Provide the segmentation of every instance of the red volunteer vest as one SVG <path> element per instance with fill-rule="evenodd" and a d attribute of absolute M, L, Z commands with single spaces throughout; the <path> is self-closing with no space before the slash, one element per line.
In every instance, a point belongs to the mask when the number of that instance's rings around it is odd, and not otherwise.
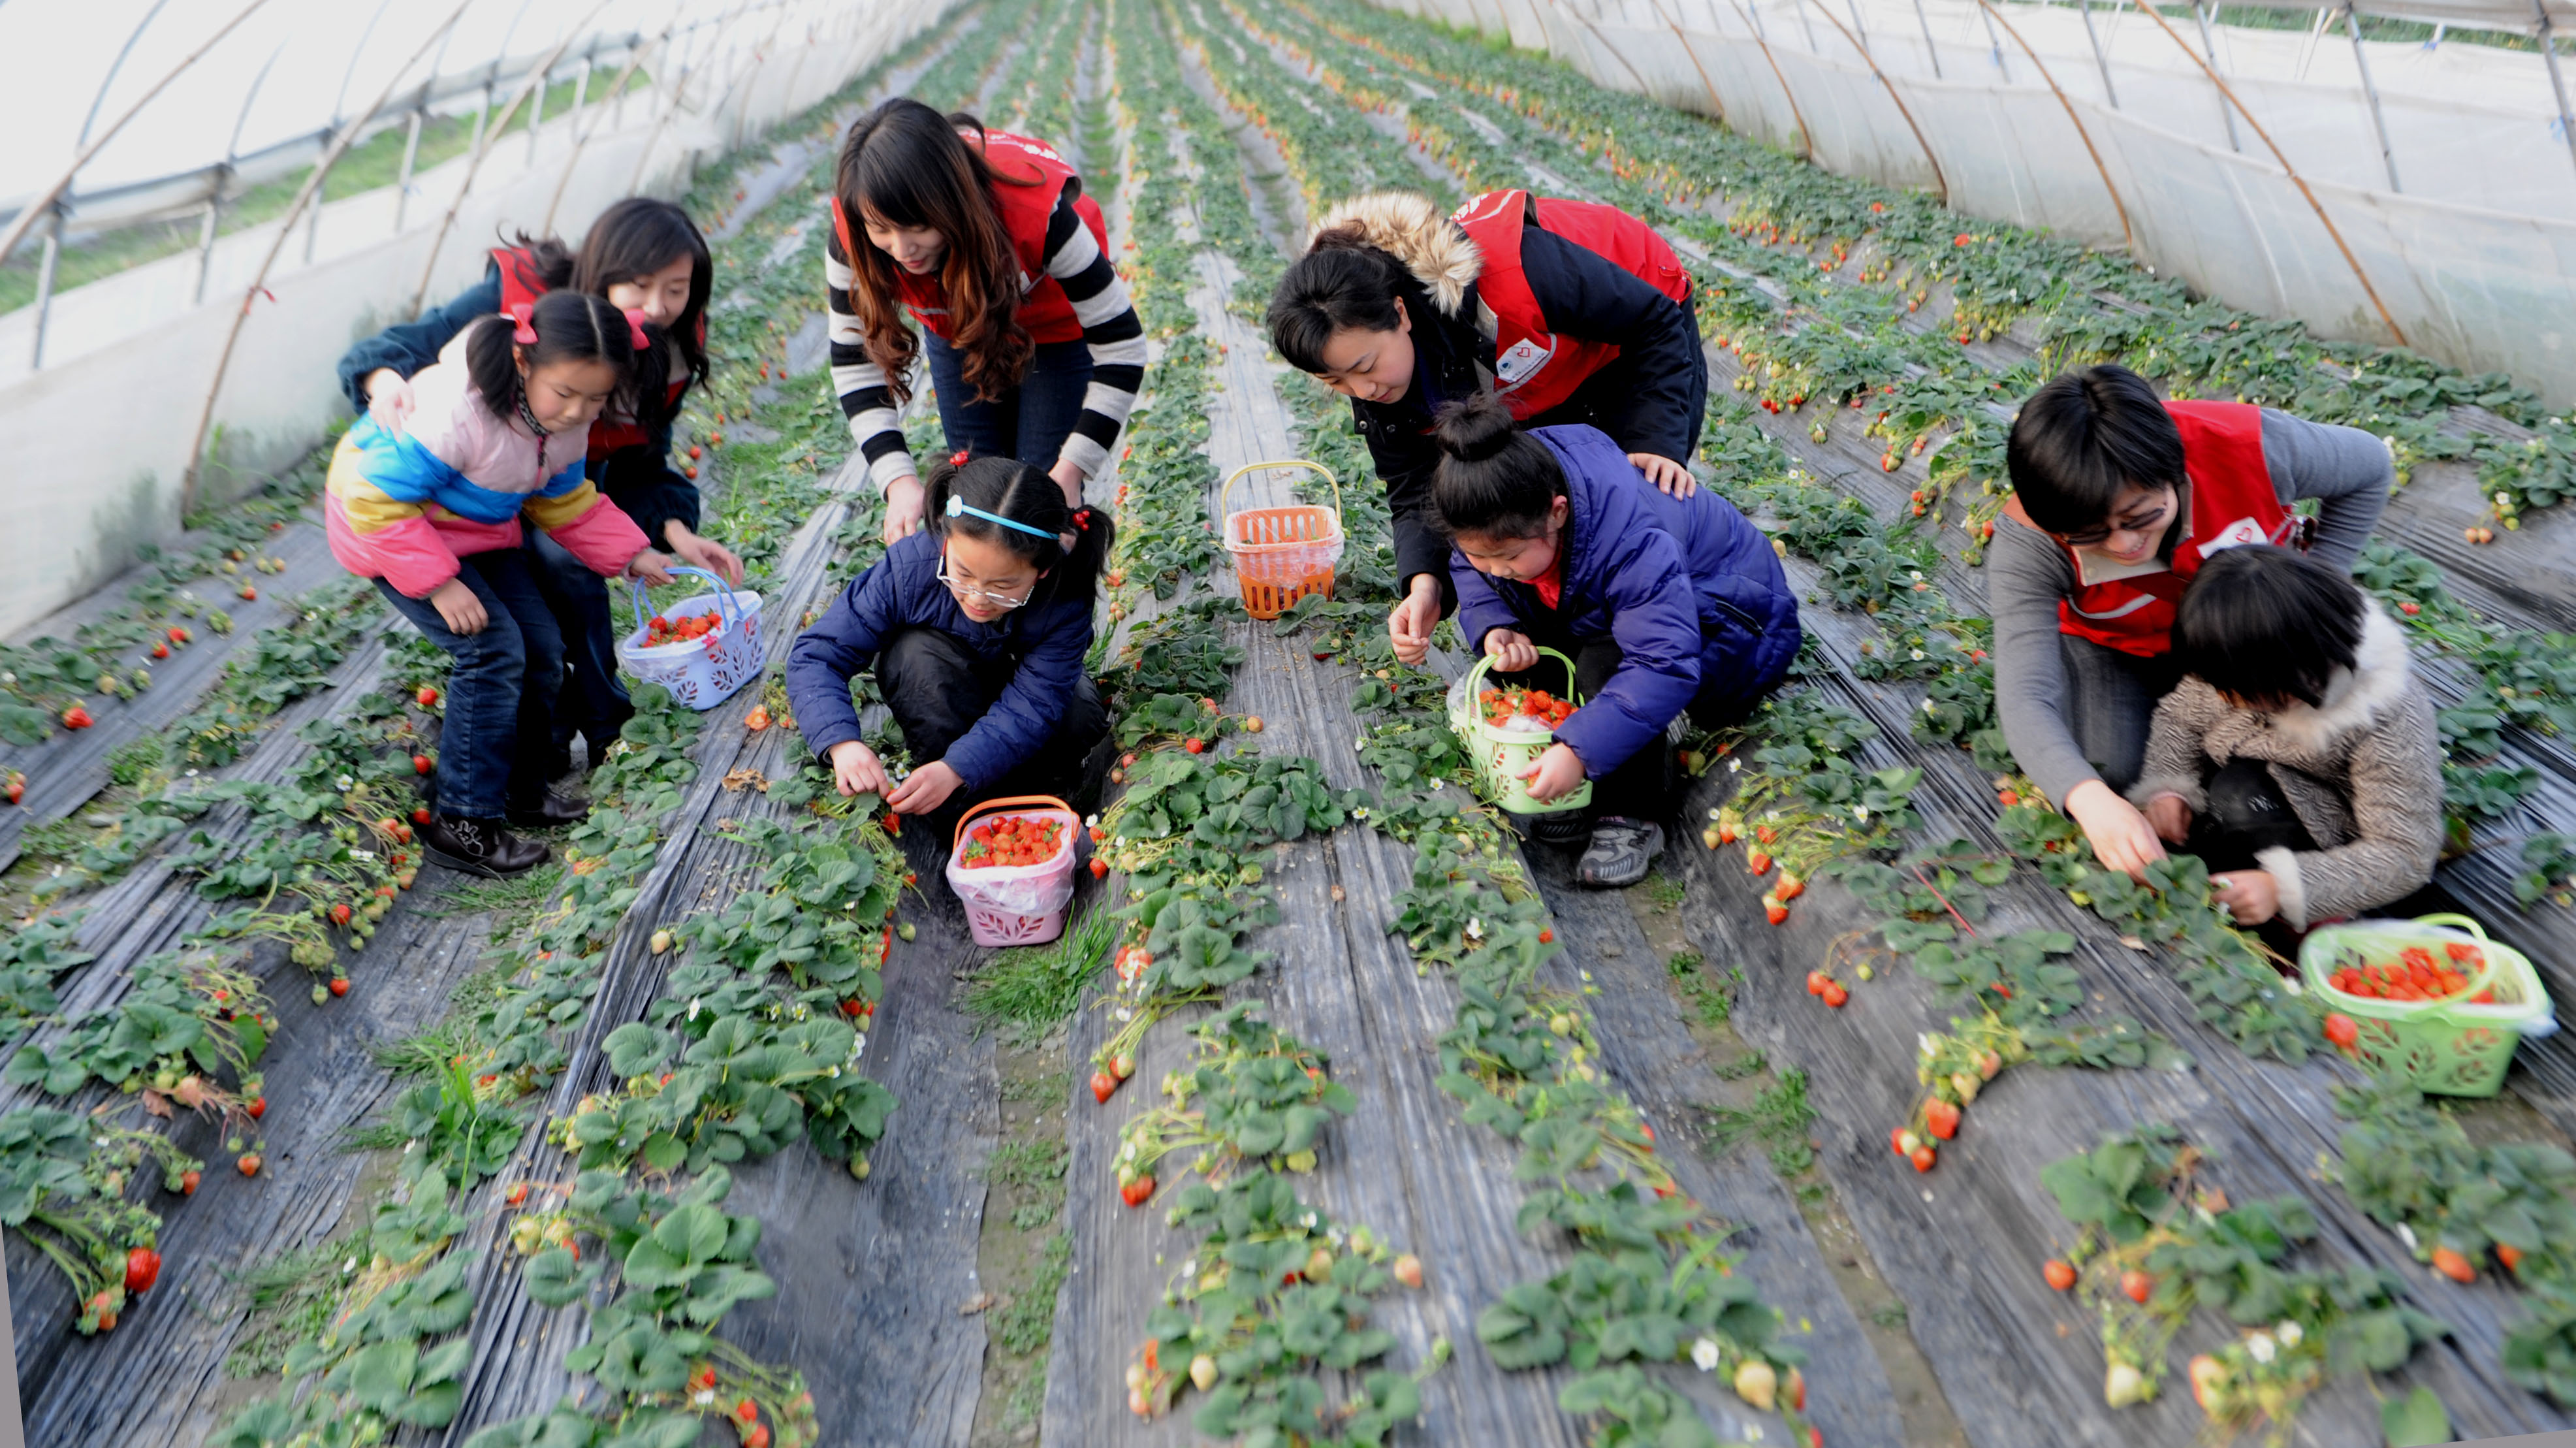
<path fill-rule="evenodd" d="M 2259 406 L 2211 401 L 2172 401 L 2164 404 L 2181 432 L 2189 494 L 2190 535 L 2177 544 L 2170 569 L 2080 586 L 2060 604 L 2061 631 L 2136 657 L 2155 657 L 2169 652 L 2178 599 L 2203 559 L 2225 548 L 2262 543 L 2289 544 L 2295 536 L 2296 519 L 2279 501 L 2263 456 Z M 2083 577 L 2082 562 L 2066 549 L 2079 580 Z"/>
<path fill-rule="evenodd" d="M 1534 417 L 1568 400 L 1582 382 L 1621 355 L 1617 344 L 1550 333 L 1522 268 L 1521 236 L 1529 218 L 1548 233 L 1593 251 L 1679 302 L 1690 295 L 1691 278 L 1664 239 L 1648 224 L 1611 206 L 1549 198 L 1533 198 L 1520 189 L 1489 192 L 1471 199 L 1450 218 L 1476 244 L 1484 259 L 1475 290 L 1493 329 L 1496 388 L 1516 420 Z"/>
<path fill-rule="evenodd" d="M 507 314 L 520 304 L 532 305 L 549 290 L 538 271 L 532 249 L 522 247 L 493 248 L 489 253 L 497 268 L 501 286 L 502 312 Z M 598 462 L 622 448 L 649 444 L 649 435 L 637 421 L 604 414 L 592 424 L 586 451 L 587 461 Z M 678 380 L 667 384 L 665 408 L 675 410 L 690 381 L 685 371 Z M 704 320 L 701 316 L 699 331 L 700 344 L 704 342 Z"/>
<path fill-rule="evenodd" d="M 1035 343 L 1081 341 L 1084 330 L 1060 284 L 1044 271 L 1045 243 L 1049 220 L 1067 183 L 1079 184 L 1079 175 L 1045 142 L 997 130 L 983 132 L 985 158 L 997 173 L 1016 179 L 1036 179 L 1036 185 L 999 184 L 989 195 L 1003 223 L 1018 263 L 1021 297 L 1016 319 Z M 895 275 L 900 300 L 920 326 L 946 341 L 955 338 L 943 279 L 935 273 L 917 277 L 897 267 Z M 1072 204 L 1105 256 L 1108 250 L 1105 220 L 1094 200 L 1078 192 Z M 836 197 L 825 204 L 845 256 L 856 259 L 856 229 Z"/>

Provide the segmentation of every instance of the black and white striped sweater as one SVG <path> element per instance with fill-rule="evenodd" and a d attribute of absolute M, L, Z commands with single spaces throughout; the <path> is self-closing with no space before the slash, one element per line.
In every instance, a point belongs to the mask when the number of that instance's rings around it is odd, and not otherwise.
<path fill-rule="evenodd" d="M 1058 456 L 1077 464 L 1087 478 L 1102 468 L 1140 390 L 1147 352 L 1142 324 L 1123 282 L 1073 205 L 1074 183 L 1069 183 L 1050 217 L 1044 251 L 1044 271 L 1061 286 L 1082 328 L 1094 365 L 1080 417 Z M 917 475 L 919 467 L 906 448 L 886 374 L 866 353 L 863 330 L 848 293 L 855 276 L 837 236 L 827 232 L 825 243 L 829 352 L 834 387 L 874 484 L 881 491 L 900 478 Z M 1037 280 L 1023 276 L 1023 293 Z"/>

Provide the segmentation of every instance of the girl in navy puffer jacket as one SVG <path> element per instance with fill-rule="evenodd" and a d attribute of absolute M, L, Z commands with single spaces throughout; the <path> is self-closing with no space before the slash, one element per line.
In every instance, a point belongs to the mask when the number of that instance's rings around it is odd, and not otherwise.
<path fill-rule="evenodd" d="M 1795 600 L 1771 542 L 1724 499 L 1705 489 L 1681 498 L 1657 491 L 1609 436 L 1582 424 L 1517 431 L 1502 404 L 1487 395 L 1443 408 L 1436 429 L 1443 455 L 1432 482 L 1433 503 L 1451 536 L 1460 635 L 1505 674 L 1534 668 L 1541 645 L 1572 656 L 1583 707 L 1563 723 L 1527 778 L 1534 797 L 1552 800 L 1594 780 L 1594 820 L 1579 874 L 1585 884 L 1616 888 L 1641 881 L 1662 843 L 1655 817 L 1670 794 L 1667 727 L 1685 711 L 1702 728 L 1722 727 L 1743 719 L 1784 676 L 1801 643 Z"/>

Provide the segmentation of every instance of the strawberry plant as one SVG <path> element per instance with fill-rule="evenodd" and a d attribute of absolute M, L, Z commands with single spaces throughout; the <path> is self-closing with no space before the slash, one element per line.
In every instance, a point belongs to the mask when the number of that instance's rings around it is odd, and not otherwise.
<path fill-rule="evenodd" d="M 37 1086 L 55 1096 L 71 1096 L 92 1079 L 118 1089 L 172 1091 L 189 1073 L 229 1073 L 255 1096 L 258 1079 L 251 1071 L 269 1040 L 270 1020 L 256 978 L 204 951 L 156 954 L 133 967 L 133 984 L 116 1006 L 73 1017 L 60 1035 L 21 1046 L 0 1076 L 11 1084 Z"/>
<path fill-rule="evenodd" d="M 1131 1118 L 1122 1129 L 1117 1165 L 1121 1181 L 1154 1177 L 1161 1159 L 1181 1150 L 1202 1150 L 1190 1168 L 1212 1182 L 1221 1182 L 1246 1164 L 1276 1165 L 1294 1173 L 1313 1170 L 1319 1134 L 1334 1114 L 1349 1115 L 1356 1102 L 1348 1089 L 1325 1078 L 1325 1059 L 1261 1019 L 1258 1004 L 1249 1002 L 1214 1015 L 1191 1029 L 1199 1049 L 1187 1068 L 1167 1074 L 1161 1089 L 1170 1101 Z"/>

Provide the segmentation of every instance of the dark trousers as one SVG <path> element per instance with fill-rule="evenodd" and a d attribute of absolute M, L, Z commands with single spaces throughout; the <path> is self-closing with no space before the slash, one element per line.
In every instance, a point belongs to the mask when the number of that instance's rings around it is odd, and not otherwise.
<path fill-rule="evenodd" d="M 972 450 L 976 454 L 1009 456 L 1043 470 L 1054 465 L 1064 441 L 1076 426 L 1093 370 L 1090 348 L 1081 341 L 1037 344 L 1023 381 L 996 399 L 978 401 L 963 375 L 963 356 L 943 339 L 925 333 L 924 349 L 948 448 Z"/>
<path fill-rule="evenodd" d="M 2064 713 L 2075 741 L 2106 785 L 2123 795 L 2139 780 L 2154 707 L 2178 682 L 2179 670 L 2170 655 L 2141 659 L 2071 635 L 2059 635 L 2067 683 Z"/>
<path fill-rule="evenodd" d="M 1626 761 L 1593 781 L 1593 816 L 1653 820 L 1669 814 L 1678 796 L 1674 752 L 1660 735 L 1644 744 Z M 1524 628 L 1536 644 L 1563 652 L 1575 661 L 1575 693 L 1586 700 L 1597 695 L 1624 662 L 1624 652 L 1612 638 L 1576 640 L 1568 632 L 1540 623 Z M 1724 728 L 1744 720 L 1770 690 L 1766 687 L 1745 695 L 1737 690 L 1737 680 L 1704 679 L 1699 693 L 1684 710 L 1694 724 L 1703 729 Z M 1566 680 L 1561 666 L 1544 659 L 1538 669 L 1502 678 L 1505 682 L 1562 694 Z"/>
<path fill-rule="evenodd" d="M 483 630 L 470 636 L 453 633 L 433 604 L 401 594 L 380 578 L 376 584 L 390 603 L 453 659 L 435 776 L 438 808 L 444 815 L 495 819 L 511 804 L 528 805 L 542 800 L 553 741 L 553 718 L 564 668 L 564 644 L 554 613 L 531 576 L 523 549 L 474 554 L 460 560 L 459 578 L 480 600 L 489 618 Z"/>
<path fill-rule="evenodd" d="M 615 645 L 618 632 L 612 599 L 606 581 L 553 539 L 531 527 L 524 550 L 530 575 L 555 617 L 568 667 L 553 725 L 552 747 L 565 750 L 576 732 L 585 738 L 593 766 L 634 711 L 617 669 Z"/>
<path fill-rule="evenodd" d="M 2207 770 L 2204 785 L 2208 808 L 2195 814 L 2187 851 L 2200 857 L 2212 872 L 2258 868 L 2257 854 L 2267 849 L 2314 850 L 2317 845 L 2291 807 L 2262 761 L 2241 757 Z"/>
<path fill-rule="evenodd" d="M 901 730 L 916 766 L 945 758 L 954 745 L 984 717 L 1015 675 L 1019 661 L 1007 656 L 981 660 L 963 641 L 941 630 L 915 627 L 899 630 L 886 641 L 873 667 L 880 691 Z M 1077 681 L 1054 734 L 1030 757 L 1001 778 L 961 792 L 933 819 L 951 819 L 974 801 L 1023 794 L 1050 794 L 1073 801 L 1089 781 L 1088 757 L 1107 734 L 1108 722 L 1103 701 L 1087 674 Z"/>

